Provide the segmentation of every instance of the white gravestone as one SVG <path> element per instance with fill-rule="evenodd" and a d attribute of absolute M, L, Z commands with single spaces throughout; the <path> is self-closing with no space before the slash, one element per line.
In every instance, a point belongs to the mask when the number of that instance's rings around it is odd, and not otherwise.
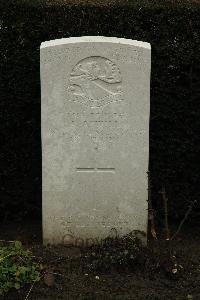
<path fill-rule="evenodd" d="M 97 242 L 115 232 L 120 236 L 127 234 L 134 230 L 147 232 L 147 219 L 148 213 L 147 196 L 147 180 L 149 145 L 150 76 L 151 54 L 150 44 L 142 42 L 126 39 L 95 36 L 97 37 L 79 37 L 62 39 L 44 42 L 41 46 L 41 81 L 42 103 L 42 154 L 43 198 L 43 225 L 44 243 L 69 243 L 74 244 L 78 241 L 83 244 L 88 241 Z"/>

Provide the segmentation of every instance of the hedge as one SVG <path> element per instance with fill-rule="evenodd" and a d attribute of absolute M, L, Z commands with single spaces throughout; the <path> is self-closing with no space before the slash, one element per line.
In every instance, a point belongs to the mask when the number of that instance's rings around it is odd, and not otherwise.
<path fill-rule="evenodd" d="M 92 5 L 88 5 L 82 0 L 82 5 L 78 0 L 72 5 L 66 1 L 1 1 L 0 6 L 1 15 L 0 20 L 1 44 L 0 55 L 1 77 L 0 89 L 2 126 L 1 124 L 2 137 L 1 166 L 0 172 L 1 178 L 1 191 L 0 214 L 9 216 L 29 214 L 41 215 L 41 171 L 40 96 L 39 48 L 42 41 L 73 36 L 98 35 L 122 37 L 150 42 L 152 46 L 151 110 L 150 129 L 150 167 L 153 204 L 158 211 L 158 216 L 162 216 L 162 205 L 161 196 L 159 192 L 164 184 L 168 195 L 170 215 L 173 219 L 182 218 L 190 202 L 199 199 L 200 193 L 198 157 L 200 152 L 199 134 L 200 124 L 200 53 L 199 49 L 200 41 L 200 4 L 196 1 L 107 1 L 94 1 Z M 200 205 L 198 201 L 192 219 L 196 221 L 200 211 Z"/>

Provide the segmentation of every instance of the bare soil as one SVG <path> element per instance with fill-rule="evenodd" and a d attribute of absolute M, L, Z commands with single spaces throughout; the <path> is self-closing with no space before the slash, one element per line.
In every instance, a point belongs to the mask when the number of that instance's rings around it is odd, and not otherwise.
<path fill-rule="evenodd" d="M 86 249 L 62 246 L 51 246 L 43 247 L 41 240 L 41 224 L 36 221 L 30 220 L 22 225 L 19 223 L 5 224 L 1 225 L 0 236 L 0 240 L 13 240 L 17 239 L 22 241 L 24 245 L 32 250 L 35 256 L 36 261 L 42 263 L 45 267 L 41 281 L 33 286 L 30 295 L 26 298 L 31 286 L 26 286 L 18 291 L 12 291 L 4 297 L 0 297 L 0 300 L 28 300 L 42 300 L 47 299 L 51 300 L 64 299 L 110 299 L 165 300 L 187 300 L 200 299 L 200 238 L 199 229 L 194 227 L 193 228 L 185 227 L 175 241 L 165 241 L 162 233 L 158 241 L 150 240 L 147 248 L 141 246 L 137 240 L 133 241 L 129 239 L 125 240 L 119 239 L 106 244 L 93 247 Z"/>
<path fill-rule="evenodd" d="M 121 5 L 119 6 L 132 5 L 141 5 L 139 6 L 148 5 L 162 5 L 162 1 L 160 0 L 46 0 L 46 4 L 49 5 L 61 4 L 62 6 L 63 4 L 70 5 L 83 5 L 102 6 L 111 6 L 115 5 L 116 6 Z M 177 1 L 171 0 L 167 0 L 168 3 L 172 5 L 188 5 L 188 3 L 194 3 L 199 4 L 200 2 L 200 0 L 175 0 Z"/>

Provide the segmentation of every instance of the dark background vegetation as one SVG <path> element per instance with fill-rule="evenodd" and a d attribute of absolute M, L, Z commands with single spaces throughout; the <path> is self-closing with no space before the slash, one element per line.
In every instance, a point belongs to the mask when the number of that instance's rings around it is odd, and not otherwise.
<path fill-rule="evenodd" d="M 113 36 L 146 41 L 152 44 L 151 112 L 150 129 L 150 166 L 152 190 L 152 199 L 155 207 L 158 211 L 157 216 L 161 221 L 163 212 L 161 196 L 159 192 L 164 184 L 168 195 L 170 215 L 174 221 L 182 218 L 190 202 L 200 198 L 199 165 L 200 143 L 199 139 L 200 119 L 200 53 L 199 49 L 200 41 L 200 4 L 196 1 L 120 1 L 98 1 L 93 1 L 93 5 L 85 4 L 81 1 L 76 0 L 73 5 L 61 0 L 57 1 L 8 1 L 0 0 L 0 59 L 1 79 L 0 83 L 1 145 L 0 157 L 1 161 L 0 170 L 0 218 L 33 216 L 41 216 L 41 158 L 40 109 L 40 73 L 39 48 L 42 41 L 72 36 L 95 35 Z M 196 222 L 200 216 L 200 206 L 199 201 L 195 207 L 191 220 Z"/>

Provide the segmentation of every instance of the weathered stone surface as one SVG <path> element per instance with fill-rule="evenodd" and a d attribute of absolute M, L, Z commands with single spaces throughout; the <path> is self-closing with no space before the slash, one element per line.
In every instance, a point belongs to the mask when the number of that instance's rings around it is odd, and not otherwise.
<path fill-rule="evenodd" d="M 43 170 L 43 230 L 45 243 L 62 243 L 83 244 L 97 242 L 109 235 L 117 233 L 122 236 L 136 229 L 147 233 L 147 180 L 149 141 L 150 76 L 150 57 L 151 53 L 150 44 L 131 40 L 106 37 L 79 37 L 45 42 L 41 44 L 41 79 L 42 101 L 42 148 Z"/>

